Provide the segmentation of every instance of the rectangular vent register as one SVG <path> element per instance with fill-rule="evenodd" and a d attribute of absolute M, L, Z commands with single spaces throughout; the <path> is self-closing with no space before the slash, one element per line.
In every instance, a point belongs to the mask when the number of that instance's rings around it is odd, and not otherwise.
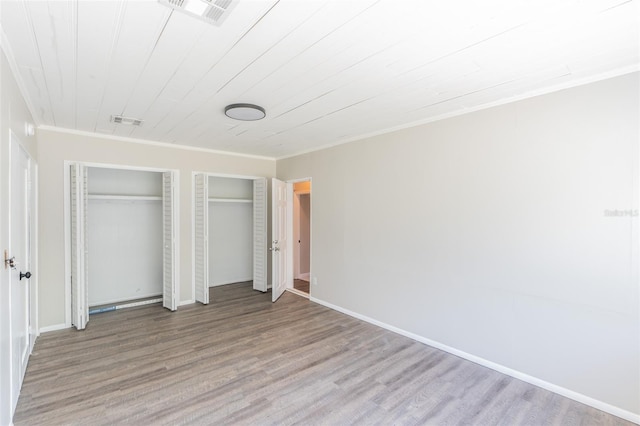
<path fill-rule="evenodd" d="M 220 25 L 226 18 L 231 9 L 237 2 L 237 0 L 158 0 L 158 2 L 173 9 L 178 10 L 205 21 L 214 25 Z"/>

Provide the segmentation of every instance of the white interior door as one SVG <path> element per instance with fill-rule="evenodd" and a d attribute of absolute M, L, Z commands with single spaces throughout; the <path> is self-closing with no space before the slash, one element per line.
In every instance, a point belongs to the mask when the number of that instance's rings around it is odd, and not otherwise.
<path fill-rule="evenodd" d="M 87 189 L 87 168 L 80 164 L 72 164 L 70 172 L 71 192 L 70 196 L 71 200 L 71 291 L 72 325 L 79 330 L 84 330 L 89 320 L 88 307 L 88 247 L 86 235 Z"/>
<path fill-rule="evenodd" d="M 266 178 L 262 178 L 253 180 L 253 289 L 264 292 L 267 292 L 267 183 Z"/>
<path fill-rule="evenodd" d="M 176 242 L 176 231 L 174 205 L 175 199 L 174 177 L 173 172 L 164 172 L 163 175 L 163 269 L 163 306 L 172 311 L 177 310 L 176 279 L 176 270 L 175 266 L 176 250 L 175 246 Z"/>
<path fill-rule="evenodd" d="M 10 187 L 11 198 L 10 223 L 10 249 L 11 255 L 14 259 L 14 267 L 10 272 L 10 294 L 11 326 L 10 330 L 11 360 L 11 413 L 15 411 L 22 382 L 31 350 L 29 332 L 30 304 L 29 280 L 31 263 L 30 230 L 30 157 L 21 147 L 16 139 L 12 136 L 11 140 Z"/>
<path fill-rule="evenodd" d="M 209 230 L 208 197 L 208 176 L 204 174 L 196 174 L 194 177 L 194 233 L 194 263 L 195 297 L 196 301 L 205 304 L 209 304 L 209 270 L 208 237 Z"/>
<path fill-rule="evenodd" d="M 292 185 L 274 178 L 272 178 L 272 237 L 273 239 L 271 248 L 272 254 L 272 301 L 275 302 L 285 291 L 288 283 L 292 280 L 291 257 L 292 250 L 291 243 L 292 239 L 290 235 L 292 231 L 291 217 L 292 205 Z"/>

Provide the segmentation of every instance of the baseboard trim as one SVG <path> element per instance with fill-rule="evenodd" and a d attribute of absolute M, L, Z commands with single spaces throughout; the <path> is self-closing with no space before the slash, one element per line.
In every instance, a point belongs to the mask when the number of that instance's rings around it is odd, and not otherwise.
<path fill-rule="evenodd" d="M 483 366 L 531 384 L 592 407 L 629 421 L 640 425 L 640 415 L 620 408 L 604 402 L 524 373 L 457 349 L 441 343 L 385 323 L 314 297 L 309 297 L 310 301 L 324 306 L 350 316 L 399 334 L 419 342 L 447 352 Z"/>
<path fill-rule="evenodd" d="M 61 324 L 53 325 L 51 326 L 41 327 L 39 330 L 40 333 L 45 333 L 53 331 L 56 331 L 69 328 L 69 327 L 65 326 L 67 325 L 63 323 Z"/>
<path fill-rule="evenodd" d="M 226 280 L 222 282 L 211 283 L 209 284 L 209 288 L 220 286 L 237 283 L 251 281 L 253 280 L 253 277 L 245 279 Z"/>
<path fill-rule="evenodd" d="M 89 315 L 93 315 L 118 310 L 129 308 L 142 306 L 152 304 L 159 304 L 163 301 L 162 297 L 155 297 L 157 298 L 136 301 L 120 303 L 121 304 L 112 304 L 98 308 L 89 309 Z"/>
<path fill-rule="evenodd" d="M 285 290 L 301 297 L 308 299 L 310 299 L 310 295 L 306 293 L 301 291 L 294 288 L 288 288 Z"/>

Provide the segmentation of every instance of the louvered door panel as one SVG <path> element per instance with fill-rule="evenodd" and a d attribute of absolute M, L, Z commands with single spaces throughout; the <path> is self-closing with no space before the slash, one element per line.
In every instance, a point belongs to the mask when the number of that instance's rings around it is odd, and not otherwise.
<path fill-rule="evenodd" d="M 253 288 L 263 292 L 267 292 L 267 182 L 265 178 L 262 178 L 253 180 Z"/>
<path fill-rule="evenodd" d="M 175 244 L 174 209 L 174 178 L 172 172 L 164 172 L 163 175 L 163 268 L 163 306 L 173 311 L 177 310 L 177 304 L 175 290 L 176 285 L 175 262 Z"/>
<path fill-rule="evenodd" d="M 85 166 L 78 164 L 73 164 L 70 168 L 70 187 L 71 239 L 71 293 L 72 325 L 79 330 L 84 329 L 89 320 L 88 309 L 88 258 L 86 232 L 87 192 L 87 170 Z"/>
<path fill-rule="evenodd" d="M 194 223 L 194 229 L 195 233 L 194 238 L 194 258 L 195 266 L 194 270 L 195 290 L 195 300 L 204 304 L 209 304 L 209 285 L 208 250 L 208 177 L 204 174 L 196 174 L 194 177 L 195 193 L 194 208 L 195 212 Z"/>

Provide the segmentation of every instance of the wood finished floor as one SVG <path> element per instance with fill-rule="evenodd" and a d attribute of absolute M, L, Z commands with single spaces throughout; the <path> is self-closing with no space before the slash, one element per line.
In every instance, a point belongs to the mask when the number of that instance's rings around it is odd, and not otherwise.
<path fill-rule="evenodd" d="M 40 335 L 31 358 L 14 419 L 15 425 L 202 424 L 278 425 L 282 424 L 483 425 L 632 425 L 621 419 L 316 304 L 287 291 L 275 305 L 270 302 L 271 295 L 252 291 L 250 282 L 212 288 L 213 304 L 184 306 L 174 314 L 155 305 L 94 315 L 85 331 L 64 330 Z"/>
<path fill-rule="evenodd" d="M 294 279 L 294 289 L 304 292 L 308 294 L 309 294 L 310 290 L 310 288 L 309 281 L 307 281 L 299 279 Z"/>

